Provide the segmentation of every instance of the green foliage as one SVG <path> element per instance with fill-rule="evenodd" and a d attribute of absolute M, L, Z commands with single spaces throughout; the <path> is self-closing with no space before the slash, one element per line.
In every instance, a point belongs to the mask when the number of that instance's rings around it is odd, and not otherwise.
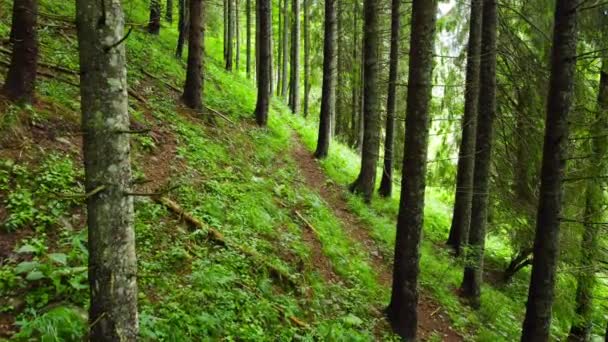
<path fill-rule="evenodd" d="M 16 341 L 30 341 L 35 340 L 45 342 L 76 341 L 80 341 L 86 334 L 88 329 L 87 318 L 87 314 L 81 309 L 74 307 L 61 306 L 53 308 L 30 320 L 26 321 L 17 322 L 22 330 L 12 338 Z"/>

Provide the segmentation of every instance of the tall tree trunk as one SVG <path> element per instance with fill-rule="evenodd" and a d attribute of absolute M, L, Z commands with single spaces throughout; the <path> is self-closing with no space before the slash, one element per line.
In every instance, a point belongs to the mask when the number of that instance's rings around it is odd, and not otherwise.
<path fill-rule="evenodd" d="M 137 269 L 133 223 L 134 219 L 133 199 L 129 195 L 131 184 L 131 172 L 129 134 L 129 124 L 125 43 L 119 43 L 124 36 L 124 18 L 120 0 L 100 1 L 76 0 L 78 38 L 80 58 L 80 85 L 85 176 L 85 187 L 87 194 L 98 188 L 102 191 L 87 198 L 87 215 L 89 258 L 90 307 L 89 311 L 90 331 L 89 340 L 94 341 L 136 341 L 138 336 L 137 285 L 136 279 Z"/>
<path fill-rule="evenodd" d="M 227 63 L 228 53 L 228 44 L 229 38 L 228 40 L 229 22 L 229 7 L 228 2 L 231 0 L 223 0 L 223 45 L 224 63 Z"/>
<path fill-rule="evenodd" d="M 358 145 L 359 133 L 359 110 L 360 106 L 358 105 L 359 101 L 358 90 L 360 88 L 359 84 L 361 72 L 359 68 L 357 68 L 358 62 L 361 60 L 358 56 L 359 39 L 358 34 L 359 26 L 358 19 L 359 9 L 357 5 L 357 1 L 353 1 L 353 36 L 351 70 L 351 121 L 350 146 L 354 147 Z"/>
<path fill-rule="evenodd" d="M 20 1 L 14 1 L 12 16 L 12 32 L 14 32 L 13 49 L 11 56 L 11 60 L 2 91 L 12 101 L 31 104 L 34 98 L 36 79 L 38 55 L 38 47 L 37 30 L 36 26 L 38 11 L 38 4 L 37 0 L 22 0 Z"/>
<path fill-rule="evenodd" d="M 252 62 L 251 57 L 251 0 L 246 0 L 246 51 L 247 49 L 246 56 L 246 61 L 247 65 L 246 66 L 247 77 L 250 78 L 251 76 L 251 66 Z"/>
<path fill-rule="evenodd" d="M 176 57 L 181 59 L 183 53 L 183 49 L 184 43 L 188 35 L 189 20 L 188 9 L 188 0 L 178 0 L 178 8 L 179 12 L 178 25 L 178 38 L 176 50 Z"/>
<path fill-rule="evenodd" d="M 363 93 L 363 114 L 364 132 L 362 153 L 361 168 L 359 175 L 355 182 L 351 185 L 350 190 L 363 196 L 366 202 L 370 202 L 375 187 L 376 171 L 379 147 L 379 134 L 380 129 L 379 124 L 378 103 L 379 99 L 378 92 L 378 71 L 379 65 L 377 48 L 379 37 L 379 3 L 374 0 L 364 0 L 364 35 L 363 40 L 364 44 L 363 51 L 364 68 Z"/>
<path fill-rule="evenodd" d="M 593 291 L 597 281 L 595 275 L 597 271 L 596 265 L 598 253 L 598 237 L 600 226 L 596 223 L 604 221 L 604 212 L 603 207 L 606 202 L 606 198 L 603 189 L 607 184 L 601 177 L 608 174 L 608 138 L 606 134 L 608 130 L 608 59 L 603 58 L 598 95 L 598 112 L 590 134 L 595 137 L 592 142 L 589 170 L 589 177 L 596 177 L 588 180 L 586 194 L 586 202 L 583 221 L 584 229 L 581 245 L 581 255 L 579 271 L 577 275 L 576 312 L 578 318 L 571 327 L 569 341 L 577 342 L 589 341 L 592 324 L 593 300 Z"/>
<path fill-rule="evenodd" d="M 336 78 L 336 41 L 337 25 L 336 4 L 337 0 L 325 0 L 325 18 L 324 41 L 323 78 L 321 106 L 317 147 L 315 153 L 315 158 L 322 159 L 327 156 L 331 137 L 330 126 L 330 121 L 332 112 L 335 108 Z"/>
<path fill-rule="evenodd" d="M 289 19 L 288 0 L 283 0 L 283 17 L 282 42 L 282 55 L 283 59 L 282 64 L 282 82 L 281 97 L 287 97 L 288 83 L 289 85 L 288 78 L 289 56 L 289 44 L 288 40 L 289 28 Z"/>
<path fill-rule="evenodd" d="M 235 30 L 236 38 L 235 36 L 236 43 L 235 64 L 236 70 L 238 71 L 239 70 L 240 58 L 240 27 L 239 22 L 240 24 L 239 17 L 239 0 L 235 0 Z"/>
<path fill-rule="evenodd" d="M 555 275 L 559 252 L 559 235 L 563 177 L 567 155 L 568 133 L 568 118 L 573 99 L 573 85 L 575 76 L 577 35 L 577 21 L 578 3 L 567 0 L 557 0 L 556 4 L 550 81 L 549 88 L 541 178 L 532 271 L 521 341 L 548 341 L 553 306 Z"/>
<path fill-rule="evenodd" d="M 157 35 L 160 33 L 160 29 L 161 23 L 160 24 L 161 14 L 161 5 L 160 0 L 150 0 L 150 11 L 148 27 L 148 33 L 155 35 Z"/>
<path fill-rule="evenodd" d="M 397 227 L 391 301 L 387 309 L 388 316 L 394 331 L 406 340 L 414 340 L 416 336 L 417 322 L 418 283 L 421 232 L 423 224 L 429 127 L 429 111 L 432 87 L 433 52 L 437 7 L 437 0 L 414 0 L 412 6 L 409 71 L 406 118 L 405 157 L 403 162 L 401 196 Z"/>
<path fill-rule="evenodd" d="M 295 114 L 299 113 L 300 109 L 300 103 L 299 90 L 300 76 L 299 72 L 300 66 L 300 24 L 299 7 L 300 9 L 299 1 L 301 0 L 292 0 L 292 27 L 291 34 L 292 34 L 291 41 L 291 63 L 290 78 L 289 101 L 289 106 L 292 112 Z"/>
<path fill-rule="evenodd" d="M 476 122 L 477 118 L 480 86 L 479 88 L 482 20 L 482 12 L 483 0 L 472 0 L 469 25 L 469 39 L 467 53 L 466 85 L 465 94 L 464 115 L 462 119 L 462 130 L 457 171 L 457 180 L 452 222 L 447 244 L 454 249 L 456 255 L 460 255 L 461 247 L 467 240 L 471 217 L 471 212 L 473 193 L 473 183 L 475 160 Z"/>
<path fill-rule="evenodd" d="M 173 21 L 173 0 L 167 0 L 166 5 L 166 9 L 165 18 L 167 22 L 172 23 Z"/>
<path fill-rule="evenodd" d="M 270 85 L 271 71 L 271 36 L 272 24 L 270 18 L 271 5 L 270 0 L 257 0 L 256 6 L 257 8 L 258 26 L 256 31 L 257 35 L 258 58 L 257 92 L 257 102 L 255 110 L 256 123 L 263 128 L 267 125 L 271 89 Z"/>
<path fill-rule="evenodd" d="M 202 0 L 188 0 L 189 6 L 189 17 L 190 22 L 187 69 L 186 77 L 182 99 L 187 107 L 197 110 L 202 109 L 202 103 L 203 81 L 202 73 L 203 41 L 203 23 Z"/>
<path fill-rule="evenodd" d="M 309 113 L 309 99 L 311 86 L 310 79 L 311 68 L 310 59 L 310 5 L 310 0 L 304 0 L 303 8 L 304 10 L 304 76 L 304 96 L 303 113 L 304 117 L 307 117 Z"/>
<path fill-rule="evenodd" d="M 279 9 L 278 12 L 279 16 L 278 17 L 278 33 L 279 41 L 277 45 L 277 77 L 276 92 L 277 96 L 281 96 L 282 82 L 283 82 L 282 77 L 282 58 L 283 48 L 282 33 L 283 27 L 282 29 L 283 17 L 284 17 L 283 13 L 282 4 L 281 0 L 278 0 Z"/>
<path fill-rule="evenodd" d="M 469 251 L 464 271 L 462 286 L 462 295 L 469 300 L 469 304 L 474 308 L 478 308 L 480 304 L 480 293 L 483 269 L 483 260 L 488 213 L 489 190 L 491 157 L 492 153 L 493 125 L 496 114 L 496 40 L 497 18 L 497 0 L 483 0 L 483 9 L 481 50 L 479 106 L 477 120 L 474 166 L 472 206 L 468 241 Z"/>
<path fill-rule="evenodd" d="M 389 69 L 389 78 L 387 100 L 387 110 L 385 138 L 384 166 L 379 191 L 380 196 L 389 198 L 392 194 L 393 172 L 393 162 L 394 154 L 393 150 L 394 142 L 395 118 L 396 88 L 399 60 L 399 51 L 400 11 L 400 6 L 401 0 L 392 0 L 391 17 L 391 37 Z"/>
<path fill-rule="evenodd" d="M 234 0 L 227 0 L 228 22 L 227 21 L 228 28 L 226 46 L 226 60 L 225 69 L 228 71 L 232 71 L 233 67 L 234 50 L 233 52 L 234 44 L 235 27 L 234 22 Z"/>

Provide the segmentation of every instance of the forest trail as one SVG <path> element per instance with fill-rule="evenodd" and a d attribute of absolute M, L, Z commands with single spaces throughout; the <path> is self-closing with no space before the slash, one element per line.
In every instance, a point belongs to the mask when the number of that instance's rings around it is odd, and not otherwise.
<path fill-rule="evenodd" d="M 296 163 L 307 186 L 317 192 L 331 209 L 336 217 L 342 221 L 344 229 L 355 239 L 361 243 L 370 257 L 370 261 L 376 271 L 376 275 L 379 283 L 386 287 L 390 287 L 392 280 L 391 269 L 392 263 L 384 258 L 370 234 L 368 228 L 349 209 L 344 195 L 345 189 L 336 184 L 327 177 L 312 154 L 305 147 L 294 131 L 292 138 L 292 145 L 291 154 Z M 457 341 L 464 341 L 463 337 L 452 329 L 449 319 L 438 304 L 421 292 L 418 307 L 419 314 L 418 321 L 419 335 L 425 340 L 434 334 L 440 336 L 442 341 L 452 342 Z"/>

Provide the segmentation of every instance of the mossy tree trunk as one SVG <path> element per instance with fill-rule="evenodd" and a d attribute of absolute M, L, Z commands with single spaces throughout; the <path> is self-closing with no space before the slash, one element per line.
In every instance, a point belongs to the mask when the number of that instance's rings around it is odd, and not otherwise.
<path fill-rule="evenodd" d="M 188 51 L 188 56 L 186 77 L 182 99 L 185 105 L 192 109 L 198 110 L 202 109 L 202 103 L 203 81 L 202 73 L 203 53 L 203 23 L 202 0 L 188 0 L 189 6 L 189 18 Z"/>
<path fill-rule="evenodd" d="M 401 197 L 398 217 L 394 259 L 393 278 L 391 300 L 387 310 L 388 317 L 394 331 L 406 341 L 416 340 L 417 322 L 418 282 L 421 234 L 423 223 L 429 129 L 430 119 L 429 115 L 432 87 L 433 53 L 437 7 L 437 0 L 414 0 L 412 6 L 409 67 L 406 119 L 406 129 L 402 175 Z"/>
<path fill-rule="evenodd" d="M 90 341 L 136 341 L 138 336 L 137 290 L 137 267 L 133 224 L 134 214 L 132 197 L 128 195 L 131 185 L 130 145 L 128 132 L 130 122 L 128 113 L 126 56 L 124 42 L 120 42 L 124 35 L 124 18 L 120 0 L 93 1 L 78 0 L 76 4 L 78 37 L 80 57 L 80 82 L 85 178 L 85 186 L 87 193 L 102 186 L 103 190 L 87 198 L 87 224 L 88 228 L 90 303 L 89 315 L 90 327 Z"/>
<path fill-rule="evenodd" d="M 560 216 L 562 204 L 562 187 L 568 141 L 568 119 L 573 100 L 573 91 L 576 68 L 577 22 L 578 3 L 567 0 L 557 0 L 556 4 L 549 90 L 547 101 L 547 108 L 539 200 L 534 247 L 534 256 L 521 341 L 549 341 L 556 271 L 559 252 L 559 240 Z"/>
<path fill-rule="evenodd" d="M 38 0 L 22 0 L 20 1 L 14 1 L 12 16 L 11 36 L 13 45 L 10 64 L 2 91 L 12 101 L 31 104 L 34 99 L 38 57 L 38 42 L 36 25 L 38 12 Z"/>

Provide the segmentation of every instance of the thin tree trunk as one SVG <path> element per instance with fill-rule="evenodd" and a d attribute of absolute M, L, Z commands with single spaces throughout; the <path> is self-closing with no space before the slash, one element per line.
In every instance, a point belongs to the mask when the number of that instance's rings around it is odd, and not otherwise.
<path fill-rule="evenodd" d="M 482 279 L 486 229 L 487 225 L 491 158 L 492 153 L 493 125 L 496 114 L 496 39 L 497 17 L 497 0 L 484 0 L 483 5 L 480 76 L 479 110 L 477 121 L 473 183 L 473 189 L 471 217 L 468 241 L 469 251 L 467 255 L 462 286 L 462 296 L 468 299 L 471 306 L 477 309 L 480 305 L 480 294 Z"/>
<path fill-rule="evenodd" d="M 203 40 L 203 25 L 202 0 L 188 0 L 189 4 L 189 10 L 190 22 L 187 69 L 186 77 L 182 99 L 187 107 L 197 110 L 202 109 L 202 103 L 203 81 L 202 72 Z"/>
<path fill-rule="evenodd" d="M 299 90 L 300 76 L 299 72 L 300 66 L 300 18 L 299 14 L 300 10 L 299 0 L 292 0 L 292 18 L 291 57 L 290 84 L 289 95 L 289 106 L 293 114 L 299 113 L 300 109 L 300 103 Z"/>
<path fill-rule="evenodd" d="M 133 199 L 129 195 L 131 183 L 131 172 L 129 134 L 122 133 L 129 130 L 126 58 L 124 42 L 117 44 L 125 36 L 123 11 L 119 0 L 101 2 L 84 0 L 77 0 L 76 4 L 78 37 L 80 57 L 80 84 L 85 175 L 85 188 L 87 193 L 102 187 L 100 192 L 87 198 L 87 217 L 89 256 L 90 307 L 89 312 L 90 329 L 89 340 L 94 341 L 137 341 L 138 335 L 137 286 L 136 278 L 137 268 L 133 223 L 134 219 Z"/>
<path fill-rule="evenodd" d="M 161 5 L 160 0 L 150 0 L 150 13 L 148 27 L 148 33 L 155 35 L 157 35 L 160 33 L 160 29 L 161 23 L 160 24 L 161 14 Z"/>
<path fill-rule="evenodd" d="M 457 179 L 455 199 L 451 228 L 449 234 L 447 245 L 453 248 L 457 256 L 460 255 L 462 245 L 466 243 L 470 224 L 473 193 L 473 183 L 475 160 L 476 124 L 478 110 L 479 94 L 480 61 L 481 47 L 482 14 L 483 0 L 472 0 L 471 4 L 469 38 L 467 53 L 466 85 L 465 94 L 464 115 L 462 121 L 462 130 L 457 171 Z"/>
<path fill-rule="evenodd" d="M 303 113 L 304 117 L 307 117 L 309 113 L 309 99 L 311 86 L 310 81 L 311 66 L 310 61 L 310 5 L 311 7 L 310 0 L 305 0 L 303 5 L 304 9 L 304 74 L 304 104 Z"/>
<path fill-rule="evenodd" d="M 256 109 L 255 110 L 256 121 L 259 126 L 264 127 L 267 125 L 271 88 L 270 89 L 271 65 L 271 36 L 272 24 L 270 18 L 271 5 L 270 0 L 257 0 L 257 10 L 258 22 L 257 35 L 258 57 L 259 55 L 258 64 L 257 87 L 258 88 Z"/>
<path fill-rule="evenodd" d="M 414 0 L 412 6 L 409 70 L 406 118 L 405 157 L 403 162 L 401 196 L 397 227 L 391 301 L 387 309 L 388 316 L 394 331 L 407 341 L 416 339 L 417 321 L 418 284 L 421 232 L 423 224 L 429 127 L 429 109 L 431 100 L 434 41 L 437 7 L 437 0 Z"/>
<path fill-rule="evenodd" d="M 288 83 L 289 52 L 289 47 L 288 39 L 289 25 L 289 19 L 288 0 L 283 0 L 283 18 L 282 41 L 282 55 L 283 59 L 282 64 L 282 80 L 281 97 L 287 97 Z"/>
<path fill-rule="evenodd" d="M 281 0 L 278 0 L 279 9 L 278 12 L 279 15 L 278 20 L 278 33 L 279 41 L 277 45 L 277 77 L 276 92 L 277 96 L 281 96 L 282 82 L 283 81 L 281 77 L 282 69 L 281 62 L 282 64 L 282 53 L 283 49 L 282 32 L 283 15 L 282 4 Z"/>
<path fill-rule="evenodd" d="M 36 25 L 38 12 L 38 4 L 37 0 L 22 0 L 20 1 L 14 1 L 12 17 L 12 32 L 14 32 L 13 51 L 11 55 L 11 60 L 2 91 L 11 101 L 30 104 L 34 99 L 36 80 L 38 53 L 38 42 Z"/>
<path fill-rule="evenodd" d="M 586 203 L 583 222 L 585 222 L 581 248 L 580 270 L 577 276 L 576 309 L 577 319 L 572 326 L 568 340 L 575 342 L 589 341 L 592 324 L 593 300 L 593 292 L 597 281 L 595 275 L 597 271 L 596 265 L 598 254 L 598 236 L 600 228 L 596 223 L 604 220 L 603 206 L 605 202 L 604 188 L 606 183 L 601 177 L 608 174 L 608 138 L 606 134 L 608 130 L 608 60 L 603 58 L 598 96 L 598 110 L 591 134 L 597 138 L 593 138 L 590 165 L 590 176 L 597 177 L 588 180 L 586 195 Z"/>
<path fill-rule="evenodd" d="M 359 39 L 358 34 L 358 8 L 356 0 L 353 4 L 353 35 L 352 54 L 351 85 L 351 119 L 350 146 L 354 147 L 358 144 L 359 132 L 359 110 L 358 101 L 359 77 L 361 73 L 357 67 L 359 61 L 358 54 Z"/>
<path fill-rule="evenodd" d="M 332 112 L 335 108 L 336 79 L 336 41 L 337 25 L 336 4 L 337 0 L 325 0 L 325 18 L 324 41 L 323 78 L 321 106 L 317 147 L 315 153 L 315 158 L 322 159 L 327 156 L 331 137 L 330 126 L 330 121 Z"/>
<path fill-rule="evenodd" d="M 240 27 L 239 22 L 240 24 L 239 17 L 239 0 L 235 0 L 235 24 L 236 44 L 235 65 L 237 71 L 239 70 L 240 58 Z"/>
<path fill-rule="evenodd" d="M 229 7 L 228 2 L 231 0 L 223 0 L 223 34 L 224 38 L 223 42 L 224 62 L 225 63 L 227 63 L 228 55 L 228 45 L 229 39 L 228 35 L 229 27 Z"/>
<path fill-rule="evenodd" d="M 547 102 L 547 110 L 539 200 L 534 248 L 534 257 L 526 311 L 522 334 L 522 341 L 547 341 L 549 337 L 557 261 L 559 253 L 559 235 L 563 177 L 567 155 L 568 133 L 568 118 L 573 100 L 573 85 L 575 76 L 577 36 L 577 21 L 578 3 L 567 0 L 557 0 L 556 5 L 550 81 Z"/>
<path fill-rule="evenodd" d="M 173 21 L 173 0 L 167 0 L 166 5 L 166 9 L 165 18 L 167 22 L 172 23 Z"/>
<path fill-rule="evenodd" d="M 374 0 L 364 0 L 364 36 L 363 40 L 364 44 L 363 53 L 364 66 L 363 97 L 363 114 L 364 132 L 361 165 L 361 169 L 358 177 L 349 189 L 355 193 L 361 194 L 366 202 L 370 202 L 374 191 L 379 147 L 379 132 L 380 134 L 378 107 L 378 71 L 379 65 L 377 48 L 379 37 L 379 3 Z"/>
<path fill-rule="evenodd" d="M 250 78 L 251 76 L 251 71 L 252 67 L 251 66 L 252 62 L 251 57 L 251 1 L 253 0 L 246 0 L 246 36 L 247 34 L 246 41 L 246 47 L 247 51 L 246 62 L 247 63 L 246 67 L 247 77 Z"/>
<path fill-rule="evenodd" d="M 234 46 L 234 37 L 235 33 L 234 16 L 234 0 L 227 0 L 228 12 L 228 29 L 226 47 L 226 62 L 225 69 L 228 71 L 232 71 L 233 67 L 234 51 L 233 52 Z"/>
<path fill-rule="evenodd" d="M 178 25 L 178 38 L 176 50 L 176 57 L 181 59 L 183 54 L 183 46 L 188 34 L 189 21 L 188 10 L 188 0 L 178 0 L 178 8 L 179 12 Z"/>
<path fill-rule="evenodd" d="M 391 37 L 389 69 L 389 79 L 387 99 L 387 112 L 384 151 L 384 164 L 381 182 L 379 190 L 379 195 L 383 197 L 389 197 L 392 195 L 393 173 L 393 164 L 394 154 L 393 150 L 394 144 L 395 117 L 396 95 L 396 86 L 399 61 L 400 17 L 400 6 L 401 0 L 392 0 L 391 17 Z"/>

